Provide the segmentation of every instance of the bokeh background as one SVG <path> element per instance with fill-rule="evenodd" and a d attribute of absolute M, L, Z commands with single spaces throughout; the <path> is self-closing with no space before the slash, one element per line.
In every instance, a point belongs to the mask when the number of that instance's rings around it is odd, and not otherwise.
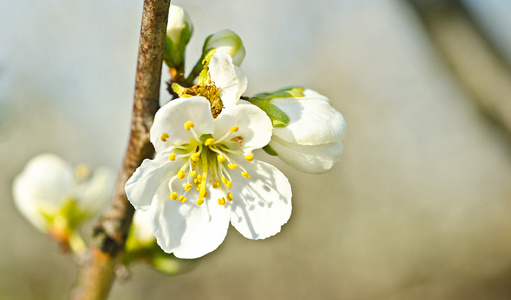
<path fill-rule="evenodd" d="M 293 216 L 279 235 L 263 241 L 249 241 L 232 229 L 219 249 L 203 258 L 192 272 L 173 277 L 164 276 L 143 263 L 132 267 L 129 278 L 115 283 L 110 299 L 511 299 L 511 109 L 511 2 L 506 0 L 422 1 L 375 0 L 257 1 L 221 0 L 171 1 L 188 9 L 196 28 L 187 53 L 189 67 L 196 62 L 205 36 L 227 27 L 241 35 L 248 53 L 242 66 L 250 81 L 246 95 L 293 85 L 305 85 L 329 97 L 333 105 L 345 115 L 349 126 L 342 162 L 330 173 L 323 175 L 302 174 L 272 158 L 267 158 L 288 176 L 293 185 Z M 61 254 L 56 244 L 32 228 L 15 209 L 10 186 L 28 159 L 41 152 L 54 152 L 75 164 L 104 165 L 119 169 L 128 137 L 135 73 L 142 0 L 81 1 L 77 0 L 1 0 L 0 5 L 0 196 L 0 299 L 65 299 L 76 278 L 76 270 L 72 257 Z M 162 91 L 162 103 L 170 97 Z"/>

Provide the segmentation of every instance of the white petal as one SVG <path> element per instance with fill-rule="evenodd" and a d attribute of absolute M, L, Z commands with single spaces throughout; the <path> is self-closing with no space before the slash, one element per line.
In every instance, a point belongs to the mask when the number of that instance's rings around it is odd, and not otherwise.
<path fill-rule="evenodd" d="M 278 157 L 283 161 L 301 171 L 309 173 L 323 173 L 328 171 L 334 167 L 340 161 L 340 157 L 343 151 L 343 146 L 342 142 L 338 142 L 316 145 L 300 145 L 292 143 L 289 143 L 275 136 L 273 136 L 269 144 L 278 154 Z"/>
<path fill-rule="evenodd" d="M 154 122 L 151 128 L 150 135 L 150 139 L 155 148 L 157 153 L 165 152 L 170 146 L 162 141 L 161 137 L 163 133 L 169 134 L 168 142 L 181 145 L 181 144 L 188 143 L 194 138 L 192 132 L 184 128 L 184 124 L 188 121 L 195 123 L 193 128 L 200 138 L 201 134 L 213 133 L 214 120 L 211 114 L 210 103 L 203 97 L 195 96 L 186 98 L 179 98 L 171 101 L 159 109 L 155 116 Z"/>
<path fill-rule="evenodd" d="M 130 235 L 134 236 L 135 239 L 140 242 L 145 243 L 149 242 L 154 241 L 155 237 L 153 233 L 151 225 L 150 212 L 148 211 L 145 212 L 137 209 L 133 217 L 133 223 L 132 228 L 130 231 Z"/>
<path fill-rule="evenodd" d="M 232 133 L 226 141 L 226 143 L 231 144 L 230 148 L 235 147 L 237 143 L 244 151 L 249 152 L 267 145 L 270 140 L 272 132 L 272 126 L 271 121 L 267 115 L 260 108 L 245 101 L 240 100 L 239 104 L 234 106 L 224 108 L 215 121 L 215 131 L 213 136 L 216 140 L 220 138 L 234 126 L 238 126 L 238 131 Z"/>
<path fill-rule="evenodd" d="M 112 194 L 115 181 L 115 174 L 111 169 L 103 167 L 98 167 L 95 171 L 91 178 L 87 181 L 79 186 L 76 192 L 75 192 L 79 207 L 84 211 L 86 211 L 91 216 L 98 214 L 108 203 Z"/>
<path fill-rule="evenodd" d="M 56 213 L 68 198 L 70 194 L 74 181 L 74 172 L 71 165 L 57 156 L 52 154 L 40 154 L 29 161 L 22 172 L 15 179 L 13 185 L 13 192 L 15 204 L 20 212 L 37 228 L 42 231 L 45 231 L 47 222 L 41 215 L 41 211 L 48 213 Z"/>
<path fill-rule="evenodd" d="M 166 253 L 173 253 L 176 257 L 189 259 L 200 257 L 216 249 L 224 240 L 229 226 L 230 206 L 220 206 L 216 201 L 207 201 L 203 204 L 199 206 L 195 203 L 195 199 L 190 199 L 183 204 L 177 200 L 170 200 L 168 196 L 169 190 L 167 185 L 162 185 L 154 199 L 151 209 L 151 216 L 153 231 L 157 239 L 159 245 Z M 214 190 L 210 200 L 217 198 L 219 191 Z"/>
<path fill-rule="evenodd" d="M 175 175 L 179 169 L 184 164 L 183 160 L 169 161 L 167 154 L 157 154 L 154 160 L 145 159 L 126 183 L 125 189 L 128 199 L 135 208 L 145 211 L 151 206 L 152 199 L 156 193 L 159 186 L 163 183 L 167 183 L 171 176 Z"/>
<path fill-rule="evenodd" d="M 247 79 L 244 73 L 238 67 L 233 64 L 232 59 L 225 49 L 218 49 L 212 57 L 209 66 L 209 70 L 211 77 L 211 79 L 218 88 L 220 88 L 220 97 L 222 100 L 224 106 L 227 107 L 235 105 L 237 101 L 246 88 L 247 84 Z"/>
<path fill-rule="evenodd" d="M 242 177 L 239 172 L 230 172 L 231 176 L 233 176 L 231 192 L 234 197 L 232 204 L 231 222 L 236 229 L 244 236 L 251 239 L 263 239 L 274 235 L 280 231 L 282 225 L 287 222 L 291 214 L 291 187 L 286 177 L 277 169 L 271 165 L 260 161 L 255 160 L 250 163 L 246 162 L 242 164 L 247 170 L 251 177 L 247 179 Z"/>
<path fill-rule="evenodd" d="M 342 114 L 330 105 L 327 98 L 316 93 L 317 94 L 311 94 L 305 97 L 287 98 L 279 98 L 273 99 L 271 103 L 277 106 L 288 115 L 290 122 L 288 126 L 274 129 L 274 134 L 283 139 L 289 142 L 305 145 L 312 145 L 343 141 L 348 127 Z"/>

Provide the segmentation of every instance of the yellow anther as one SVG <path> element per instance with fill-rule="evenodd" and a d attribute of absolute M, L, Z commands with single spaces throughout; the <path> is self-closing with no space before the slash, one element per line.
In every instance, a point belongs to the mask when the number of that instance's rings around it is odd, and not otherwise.
<path fill-rule="evenodd" d="M 85 164 L 78 164 L 75 168 L 75 175 L 78 180 L 82 180 L 88 178 L 90 175 L 90 168 Z"/>
<path fill-rule="evenodd" d="M 227 198 L 226 196 L 227 200 L 232 201 L 233 199 L 233 195 L 231 193 L 227 193 Z"/>
<path fill-rule="evenodd" d="M 165 142 L 166 142 L 169 137 L 169 134 L 165 133 L 162 133 L 161 138 L 162 141 Z"/>
<path fill-rule="evenodd" d="M 197 174 L 197 172 L 195 170 L 189 173 L 190 178 L 191 177 L 195 177 Z"/>
<path fill-rule="evenodd" d="M 212 187 L 216 189 L 216 188 L 220 187 L 220 182 L 216 181 L 212 183 Z"/>
<path fill-rule="evenodd" d="M 200 186 L 198 184 L 196 187 L 197 192 L 198 191 L 200 191 Z"/>
<path fill-rule="evenodd" d="M 206 197 L 210 194 L 206 191 L 205 190 L 203 198 L 204 197 Z"/>
<path fill-rule="evenodd" d="M 215 143 L 215 140 L 213 138 L 209 138 L 205 141 L 205 145 L 207 146 L 211 145 Z"/>
<path fill-rule="evenodd" d="M 170 198 L 171 200 L 175 200 L 178 199 L 178 196 L 176 192 L 172 192 L 174 193 L 170 193 Z"/>
<path fill-rule="evenodd" d="M 228 164 L 228 166 L 230 169 L 234 169 L 238 166 L 235 164 Z"/>
<path fill-rule="evenodd" d="M 198 184 L 199 182 L 200 181 L 196 178 L 194 178 L 193 181 L 194 184 Z"/>
<path fill-rule="evenodd" d="M 221 176 L 223 177 L 221 179 L 224 184 L 228 181 L 225 176 Z"/>
<path fill-rule="evenodd" d="M 237 127 L 239 126 L 235 126 L 231 127 L 229 131 L 232 132 L 237 132 L 239 128 Z"/>
<path fill-rule="evenodd" d="M 169 156 L 169 160 L 171 161 L 175 161 L 176 155 L 175 153 L 171 153 Z"/>
<path fill-rule="evenodd" d="M 248 161 L 252 161 L 254 159 L 253 155 L 245 155 L 244 158 Z"/>
<path fill-rule="evenodd" d="M 218 162 L 222 163 L 226 161 L 226 157 L 223 157 L 225 156 L 219 154 L 218 156 L 217 154 L 217 158 Z"/>
<path fill-rule="evenodd" d="M 227 188 L 231 188 L 232 184 L 232 182 L 231 181 L 227 181 L 225 184 Z"/>
<path fill-rule="evenodd" d="M 198 173 L 197 178 L 199 181 L 202 179 L 202 175 L 200 174 L 199 175 Z"/>
<path fill-rule="evenodd" d="M 217 200 L 219 205 L 225 205 L 226 201 L 225 203 L 225 198 L 218 198 Z"/>
<path fill-rule="evenodd" d="M 246 172 L 242 172 L 241 174 L 243 177 L 248 179 L 249 177 L 250 179 L 250 175 Z"/>
<path fill-rule="evenodd" d="M 177 174 L 179 179 L 184 179 L 186 175 L 185 176 L 185 171 L 183 170 L 179 170 Z"/>
<path fill-rule="evenodd" d="M 200 157 L 200 153 L 196 152 L 191 155 L 191 159 L 194 161 L 198 161 Z"/>
<path fill-rule="evenodd" d="M 194 163 L 193 164 L 192 162 L 191 167 L 193 170 L 196 166 L 196 164 Z"/>
<path fill-rule="evenodd" d="M 183 203 L 188 200 L 186 199 L 188 198 L 183 197 L 185 196 L 180 195 L 178 198 L 179 201 Z"/>
<path fill-rule="evenodd" d="M 191 190 L 192 186 L 191 184 L 186 184 L 184 187 L 185 190 L 187 191 Z"/>
<path fill-rule="evenodd" d="M 194 123 L 190 121 L 188 121 L 184 124 L 184 128 L 187 130 L 190 130 L 193 126 L 194 128 Z"/>
<path fill-rule="evenodd" d="M 204 203 L 204 199 L 200 198 L 199 198 L 196 203 L 198 205 L 202 205 Z"/>

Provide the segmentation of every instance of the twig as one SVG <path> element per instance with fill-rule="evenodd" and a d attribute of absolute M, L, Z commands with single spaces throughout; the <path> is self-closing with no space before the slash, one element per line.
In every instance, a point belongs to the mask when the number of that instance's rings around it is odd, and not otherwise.
<path fill-rule="evenodd" d="M 159 106 L 159 94 L 163 55 L 170 0 L 145 0 L 143 10 L 139 47 L 132 120 L 130 138 L 122 169 L 118 179 L 115 192 L 111 204 L 101 217 L 94 229 L 91 236 L 90 259 L 84 265 L 80 271 L 78 285 L 72 295 L 72 299 L 106 299 L 115 279 L 114 267 L 124 246 L 134 211 L 126 196 L 124 188 L 126 182 L 145 158 L 149 158 L 154 154 L 154 150 L 149 140 L 149 132 L 155 114 Z"/>

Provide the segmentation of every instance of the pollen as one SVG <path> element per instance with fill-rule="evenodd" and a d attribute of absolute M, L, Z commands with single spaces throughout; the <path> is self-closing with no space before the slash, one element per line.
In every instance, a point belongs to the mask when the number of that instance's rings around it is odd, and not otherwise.
<path fill-rule="evenodd" d="M 247 172 L 242 172 L 241 174 L 244 178 L 248 178 L 247 179 L 251 177 Z"/>
<path fill-rule="evenodd" d="M 169 137 L 170 137 L 169 134 L 165 133 L 162 133 L 161 138 L 162 141 L 165 142 L 166 142 Z"/>
<path fill-rule="evenodd" d="M 204 203 L 204 199 L 200 198 L 199 198 L 196 203 L 198 205 L 202 205 Z"/>
<path fill-rule="evenodd" d="M 179 179 L 184 179 L 186 177 L 185 172 L 184 170 L 180 170 L 177 174 Z"/>
<path fill-rule="evenodd" d="M 235 126 L 231 127 L 229 131 L 232 132 L 236 132 L 240 129 L 239 128 L 238 126 Z"/>
<path fill-rule="evenodd" d="M 184 187 L 185 190 L 187 191 L 191 190 L 192 186 L 192 184 L 186 184 Z"/>
<path fill-rule="evenodd" d="M 192 121 L 188 121 L 184 124 L 184 128 L 187 130 L 189 130 L 194 127 L 194 123 Z"/>
<path fill-rule="evenodd" d="M 209 146 L 215 143 L 215 140 L 212 138 L 208 138 L 205 142 L 204 144 L 207 146 Z"/>
<path fill-rule="evenodd" d="M 219 187 L 220 187 L 220 182 L 216 181 L 212 183 L 212 187 L 215 189 Z"/>
<path fill-rule="evenodd" d="M 188 200 L 186 199 L 188 198 L 183 197 L 185 196 L 180 195 L 178 198 L 179 201 L 183 203 Z"/>
<path fill-rule="evenodd" d="M 254 159 L 253 155 L 245 155 L 244 158 L 248 161 L 252 161 Z"/>
<path fill-rule="evenodd" d="M 233 199 L 233 195 L 229 192 L 228 194 L 227 192 L 227 197 L 226 197 L 228 201 L 232 201 Z"/>
<path fill-rule="evenodd" d="M 218 155 L 217 158 L 218 162 L 222 163 L 226 161 L 226 157 L 222 155 Z"/>
<path fill-rule="evenodd" d="M 225 205 L 226 201 L 224 197 L 220 198 L 217 199 L 219 205 Z"/>
<path fill-rule="evenodd" d="M 191 177 L 195 177 L 197 174 L 197 172 L 195 170 L 189 173 L 190 178 Z"/>
<path fill-rule="evenodd" d="M 230 169 L 234 169 L 238 166 L 235 164 L 228 164 L 228 166 Z"/>
<path fill-rule="evenodd" d="M 172 192 L 174 193 L 170 193 L 170 199 L 173 200 L 177 200 L 178 198 L 178 196 L 176 192 Z"/>
<path fill-rule="evenodd" d="M 198 161 L 200 157 L 200 153 L 196 152 L 191 155 L 191 159 L 194 161 Z"/>
<path fill-rule="evenodd" d="M 171 153 L 169 156 L 169 160 L 171 161 L 175 161 L 175 159 L 177 155 L 175 153 Z"/>

